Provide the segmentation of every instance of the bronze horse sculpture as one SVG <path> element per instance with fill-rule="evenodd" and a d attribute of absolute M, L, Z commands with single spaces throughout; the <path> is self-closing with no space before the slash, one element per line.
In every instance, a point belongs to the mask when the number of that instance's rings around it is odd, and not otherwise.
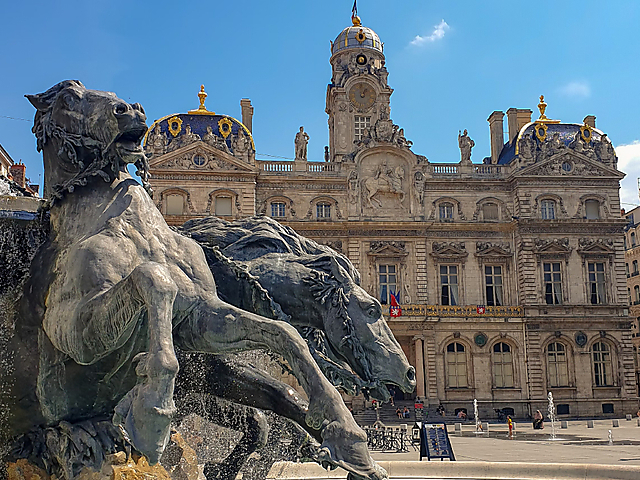
<path fill-rule="evenodd" d="M 65 425 L 96 418 L 109 419 L 120 428 L 128 442 L 153 463 L 157 462 L 167 443 L 174 410 L 174 383 L 180 366 L 174 349 L 211 354 L 266 348 L 284 357 L 310 400 L 304 421 L 310 428 L 321 430 L 323 460 L 344 468 L 357 478 L 384 479 L 387 473 L 373 462 L 366 447 L 366 436 L 353 419 L 336 390 L 323 375 L 298 331 L 288 323 L 251 313 L 222 301 L 202 249 L 192 240 L 169 229 L 146 190 L 128 175 L 126 164 L 136 164 L 145 184 L 146 160 L 139 142 L 147 130 L 144 111 L 139 104 L 128 104 L 111 93 L 89 90 L 77 81 L 63 81 L 40 95 L 27 96 L 37 110 L 33 129 L 45 162 L 45 193 L 50 200 L 50 237 L 36 254 L 24 291 L 11 348 L 16 354 L 10 433 L 18 436 L 37 426 Z M 70 479 L 74 470 L 63 472 Z"/>

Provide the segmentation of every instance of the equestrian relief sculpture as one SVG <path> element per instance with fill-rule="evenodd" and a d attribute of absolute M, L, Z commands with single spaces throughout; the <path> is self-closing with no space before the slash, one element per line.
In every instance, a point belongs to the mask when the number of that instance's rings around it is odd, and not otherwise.
<path fill-rule="evenodd" d="M 241 242 L 223 246 L 240 260 L 248 262 L 252 273 L 277 290 L 283 276 L 293 276 L 301 267 L 309 279 L 305 284 L 312 294 L 305 301 L 318 305 L 295 304 L 288 291 L 273 295 L 283 305 L 297 305 L 289 314 L 292 322 L 265 317 L 221 300 L 206 254 L 196 241 L 169 228 L 145 188 L 147 162 L 140 143 L 147 130 L 143 106 L 125 102 L 112 93 L 88 90 L 79 81 L 63 81 L 41 94 L 27 96 L 36 109 L 33 131 L 45 164 L 45 195 L 49 198 L 50 238 L 38 249 L 25 285 L 10 347 L 16 353 L 9 434 L 24 450 L 35 441 L 35 429 L 52 428 L 72 429 L 74 422 L 111 421 L 128 444 L 156 464 L 168 443 L 171 423 L 175 415 L 174 386 L 181 367 L 175 350 L 213 354 L 267 348 L 284 358 L 309 398 L 308 408 L 300 419 L 310 431 L 320 431 L 320 461 L 349 470 L 352 479 L 387 479 L 387 473 L 374 463 L 368 451 L 366 435 L 356 423 L 336 389 L 325 376 L 295 325 L 315 325 L 326 330 L 328 340 L 342 358 L 333 363 L 351 367 L 373 390 L 395 380 L 405 392 L 414 390 L 415 374 L 382 318 L 380 304 L 358 286 L 359 276 L 345 256 L 332 258 L 312 241 L 304 258 L 289 258 L 280 273 L 272 273 L 270 256 L 250 255 Z M 398 191 L 400 172 L 382 172 L 379 176 L 391 190 Z M 331 304 L 334 292 L 339 292 L 341 311 L 323 314 L 320 304 Z M 127 164 L 135 164 L 144 184 L 140 185 L 127 172 Z M 61 458 L 62 452 L 31 452 L 30 457 Z M 377 342 L 381 331 L 385 335 L 384 352 L 366 347 Z M 296 157 L 306 158 L 306 138 L 296 144 Z M 79 471 L 65 467 L 59 476 L 72 480 Z M 107 452 L 91 451 L 95 468 Z M 331 323 L 332 317 L 341 319 L 340 330 Z M 165 149 L 167 144 L 157 141 L 157 149 Z M 379 361 L 363 359 L 380 354 Z M 318 312 L 317 321 L 310 317 L 311 312 Z M 21 452 L 14 447 L 14 459 Z"/>

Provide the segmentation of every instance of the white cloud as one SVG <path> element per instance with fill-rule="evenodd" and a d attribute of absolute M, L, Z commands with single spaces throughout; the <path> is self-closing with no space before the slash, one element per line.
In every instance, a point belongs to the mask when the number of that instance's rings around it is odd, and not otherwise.
<path fill-rule="evenodd" d="M 421 46 L 425 44 L 430 42 L 434 42 L 443 38 L 445 34 L 450 28 L 443 18 L 438 25 L 434 26 L 434 30 L 430 36 L 424 36 L 416 35 L 414 39 L 409 44 L 416 46 Z"/>
<path fill-rule="evenodd" d="M 640 178 L 640 140 L 636 140 L 630 144 L 615 147 L 618 158 L 618 170 L 626 173 L 626 177 L 621 181 L 620 196 L 622 207 L 629 211 L 633 206 L 637 206 L 640 202 L 638 195 L 638 178 Z"/>
<path fill-rule="evenodd" d="M 591 90 L 589 84 L 585 81 L 573 81 L 563 86 L 559 89 L 559 93 L 565 96 L 575 98 L 588 98 L 591 94 Z"/>

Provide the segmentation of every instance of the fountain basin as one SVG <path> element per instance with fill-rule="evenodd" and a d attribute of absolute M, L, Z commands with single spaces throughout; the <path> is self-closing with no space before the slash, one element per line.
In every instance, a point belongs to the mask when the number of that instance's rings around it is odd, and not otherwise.
<path fill-rule="evenodd" d="M 378 464 L 386 469 L 390 476 L 390 480 L 464 479 L 487 480 L 533 480 L 544 479 L 567 480 L 637 480 L 640 476 L 640 467 L 590 464 L 565 464 L 549 463 L 539 464 L 508 462 L 450 462 L 382 461 Z M 285 462 L 278 462 L 271 468 L 266 480 L 315 480 L 346 479 L 347 475 L 345 471 L 340 469 L 328 472 L 316 464 L 305 464 Z"/>

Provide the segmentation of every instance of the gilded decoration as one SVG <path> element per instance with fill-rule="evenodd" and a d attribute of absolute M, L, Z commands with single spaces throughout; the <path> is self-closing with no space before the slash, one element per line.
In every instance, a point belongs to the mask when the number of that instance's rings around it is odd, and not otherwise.
<path fill-rule="evenodd" d="M 362 29 L 361 29 L 356 33 L 355 37 L 356 39 L 359 43 L 363 43 L 365 41 L 366 37 Z"/>
<path fill-rule="evenodd" d="M 592 139 L 592 135 L 593 131 L 592 127 L 586 124 L 584 124 L 580 129 L 580 133 L 583 141 L 588 144 Z"/>
<path fill-rule="evenodd" d="M 183 123 L 182 119 L 177 116 L 174 116 L 167 121 L 168 125 L 168 130 L 171 134 L 174 138 L 175 137 L 181 132 L 182 124 Z"/>
<path fill-rule="evenodd" d="M 224 117 L 225 118 L 220 119 L 218 123 L 219 130 L 222 135 L 225 139 L 228 137 L 231 132 L 233 123 L 228 118 Z"/>
<path fill-rule="evenodd" d="M 205 100 L 208 95 L 204 89 L 204 85 L 201 85 L 200 91 L 198 93 L 199 100 L 200 104 L 198 109 L 188 111 L 189 114 L 206 115 L 215 115 L 215 112 L 210 111 L 209 112 L 205 106 Z"/>
<path fill-rule="evenodd" d="M 547 134 L 547 127 L 548 126 L 543 123 L 536 123 L 534 129 L 536 136 L 540 142 L 544 142 L 546 138 Z"/>

